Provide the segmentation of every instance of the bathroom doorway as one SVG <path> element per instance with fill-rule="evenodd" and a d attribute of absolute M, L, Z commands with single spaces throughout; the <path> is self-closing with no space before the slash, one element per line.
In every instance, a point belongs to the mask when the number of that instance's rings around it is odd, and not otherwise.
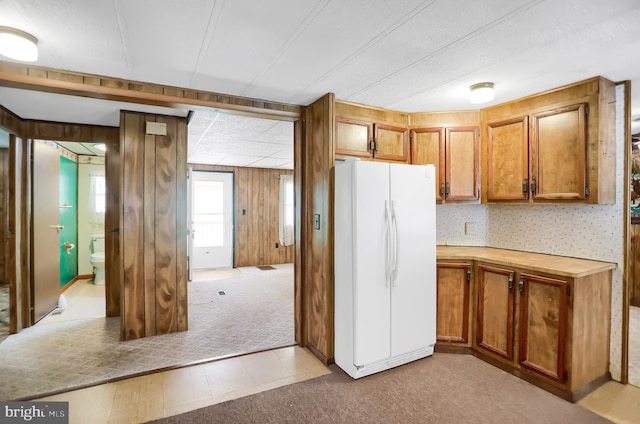
<path fill-rule="evenodd" d="M 54 322 L 100 318 L 106 317 L 106 298 L 104 282 L 99 282 L 95 275 L 104 275 L 104 259 L 98 260 L 96 253 L 101 252 L 104 258 L 104 248 L 106 201 L 106 173 L 103 146 L 90 143 L 55 141 L 36 141 L 35 145 L 43 145 L 52 150 L 58 165 L 59 172 L 55 174 L 50 172 L 52 164 L 43 175 L 56 187 L 56 201 L 55 210 L 59 211 L 58 234 L 54 247 L 51 251 L 58 252 L 56 268 L 48 273 L 55 281 L 52 285 L 53 307 L 47 311 L 41 320 L 37 319 L 32 322 L 40 324 L 49 324 Z M 37 241 L 34 245 L 34 267 L 38 267 L 43 260 L 35 254 L 37 246 Z M 34 229 L 40 220 L 34 210 Z M 34 283 L 42 280 L 34 275 Z"/>

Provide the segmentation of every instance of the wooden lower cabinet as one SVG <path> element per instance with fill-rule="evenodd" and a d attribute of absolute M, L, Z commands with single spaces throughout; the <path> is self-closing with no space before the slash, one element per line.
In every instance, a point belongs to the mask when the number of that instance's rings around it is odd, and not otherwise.
<path fill-rule="evenodd" d="M 476 344 L 477 349 L 510 362 L 516 361 L 519 367 L 563 384 L 566 380 L 565 367 L 565 346 L 568 315 L 568 295 L 569 283 L 565 280 L 543 277 L 519 272 L 513 269 L 505 269 L 478 265 L 478 292 Z M 516 359 L 514 353 L 516 342 L 518 346 L 518 355 Z M 517 337 L 514 330 L 516 321 L 518 325 Z M 518 306 L 516 311 L 516 298 Z"/>
<path fill-rule="evenodd" d="M 579 277 L 549 274 L 518 267 L 509 267 L 476 261 L 457 263 L 440 261 L 438 265 L 437 344 L 438 351 L 456 351 L 451 346 L 467 346 L 466 351 L 527 381 L 570 401 L 576 401 L 609 379 L 609 350 L 611 286 L 612 272 L 608 270 Z"/>
<path fill-rule="evenodd" d="M 470 289 L 472 264 L 467 262 L 463 263 L 451 263 L 443 262 L 437 264 L 437 345 L 441 349 L 446 346 L 470 346 L 469 329 L 469 321 Z"/>
<path fill-rule="evenodd" d="M 478 292 L 476 327 L 476 345 L 478 349 L 482 349 L 498 357 L 511 361 L 513 357 L 514 329 L 514 306 L 513 283 L 515 272 L 510 270 L 501 269 L 484 265 L 479 265 L 477 270 Z"/>

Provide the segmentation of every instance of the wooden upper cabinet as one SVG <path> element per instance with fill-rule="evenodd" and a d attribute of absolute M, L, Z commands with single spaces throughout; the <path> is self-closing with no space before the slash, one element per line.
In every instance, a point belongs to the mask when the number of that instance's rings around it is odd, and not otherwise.
<path fill-rule="evenodd" d="M 528 198 L 529 185 L 528 168 L 528 117 L 524 116 L 513 119 L 486 124 L 488 128 L 487 141 L 487 172 L 486 192 L 488 201 L 503 200 L 524 200 Z"/>
<path fill-rule="evenodd" d="M 479 156 L 478 127 L 461 127 L 441 128 L 417 128 L 412 130 L 411 137 L 412 142 L 411 159 L 411 164 L 436 164 L 436 200 L 454 201 L 475 201 L 479 199 Z"/>
<path fill-rule="evenodd" d="M 335 106 L 336 121 L 335 132 L 335 154 L 339 156 L 356 156 L 364 158 L 392 161 L 407 162 L 409 143 L 408 119 L 406 113 L 398 112 L 336 101 Z"/>
<path fill-rule="evenodd" d="M 406 162 L 408 157 L 407 145 L 408 143 L 408 132 L 407 128 L 398 127 L 384 124 L 374 124 L 374 146 L 373 155 L 375 158 L 387 160 L 401 161 Z"/>
<path fill-rule="evenodd" d="M 447 200 L 454 201 L 461 201 L 478 200 L 480 195 L 478 184 L 479 170 L 478 131 L 478 127 L 463 127 L 459 128 L 446 128 L 446 145 L 445 149 L 446 167 L 445 196 Z"/>
<path fill-rule="evenodd" d="M 568 377 L 565 373 L 565 345 L 567 341 L 568 306 L 568 297 L 569 283 L 563 280 L 526 274 L 522 274 L 519 282 L 520 302 L 519 343 L 519 363 L 523 368 L 533 371 L 553 380 L 563 383 L 567 381 Z"/>
<path fill-rule="evenodd" d="M 531 155 L 532 159 L 531 174 L 531 193 L 534 199 L 585 199 L 586 145 L 586 105 L 583 103 L 531 115 Z"/>
<path fill-rule="evenodd" d="M 615 160 L 616 154 L 615 131 L 615 84 L 603 78 L 593 78 L 588 80 L 547 92 L 487 108 L 481 110 L 482 142 L 482 172 L 483 202 L 573 202 L 603 204 L 615 204 Z"/>
<path fill-rule="evenodd" d="M 445 187 L 445 133 L 444 128 L 424 128 L 420 129 L 415 129 L 411 131 L 411 164 L 431 164 L 435 165 L 436 171 L 436 200 L 440 201 L 444 199 Z"/>
<path fill-rule="evenodd" d="M 417 112 L 409 115 L 411 126 L 411 164 L 434 164 L 436 168 L 436 200 L 443 203 L 452 202 L 478 203 L 480 192 L 479 139 L 480 111 L 474 110 L 466 111 L 428 112 Z"/>
<path fill-rule="evenodd" d="M 443 342 L 450 344 L 458 344 L 467 345 L 469 340 L 469 300 L 471 273 L 471 264 L 467 263 L 438 263 L 437 268 L 437 339 L 438 343 Z"/>
<path fill-rule="evenodd" d="M 373 128 L 373 124 L 369 122 L 360 121 L 352 119 L 338 117 L 336 120 L 336 144 L 335 153 L 350 156 L 354 156 L 371 157 L 370 145 L 372 138 Z"/>

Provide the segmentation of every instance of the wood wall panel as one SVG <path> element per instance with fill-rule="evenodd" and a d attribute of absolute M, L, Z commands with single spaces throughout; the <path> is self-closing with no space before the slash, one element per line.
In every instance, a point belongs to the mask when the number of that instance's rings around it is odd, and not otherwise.
<path fill-rule="evenodd" d="M 279 240 L 279 175 L 293 175 L 293 171 L 278 169 L 248 168 L 198 164 L 191 164 L 194 171 L 209 171 L 234 172 L 234 263 L 235 267 L 281 264 L 294 262 L 295 245 L 281 246 Z"/>
<path fill-rule="evenodd" d="M 335 95 L 329 93 L 306 108 L 305 113 L 305 126 L 302 159 L 304 166 L 302 177 L 302 231 L 301 238 L 303 283 L 302 287 L 304 302 L 302 313 L 302 321 L 305 337 L 301 342 L 311 349 L 325 363 L 333 362 L 334 350 L 334 326 L 333 233 L 333 183 L 332 170 L 334 163 Z M 313 223 L 315 214 L 320 215 L 320 229 L 314 229 Z"/>
<path fill-rule="evenodd" d="M 0 254 L 0 285 L 7 284 L 8 280 L 7 281 L 6 257 L 8 256 L 6 248 L 4 248 L 4 243 L 7 237 L 8 215 L 8 198 L 7 194 L 8 186 L 8 167 L 9 153 L 8 148 L 0 148 L 0 243 L 2 243 L 3 248 Z"/>
<path fill-rule="evenodd" d="M 109 144 L 105 156 L 105 167 L 107 198 L 107 209 L 105 215 L 105 248 L 107 253 L 105 259 L 105 285 L 106 317 L 120 317 L 120 292 L 121 288 L 120 271 L 119 233 L 120 221 L 120 150 L 118 136 L 113 143 Z"/>
<path fill-rule="evenodd" d="M 177 128 L 173 119 L 167 122 L 167 137 L 155 137 L 155 185 L 155 245 L 156 285 L 155 289 L 156 307 L 156 330 L 158 334 L 177 332 L 177 292 L 176 265 L 177 195 L 177 188 L 176 179 L 178 170 L 176 164 Z M 166 121 L 158 119 L 159 123 Z"/>
<path fill-rule="evenodd" d="M 144 258 L 146 254 L 144 240 L 144 224 L 145 220 L 144 211 L 145 199 L 144 172 L 145 166 L 144 119 L 142 115 L 125 113 L 121 113 L 121 153 L 122 173 L 121 184 L 122 214 L 120 230 L 122 261 L 122 279 L 123 285 L 121 305 L 121 339 L 126 340 L 139 338 L 145 336 L 145 277 Z"/>
<path fill-rule="evenodd" d="M 188 287 L 187 248 L 188 235 L 187 214 L 187 175 L 186 171 L 188 142 L 188 125 L 186 120 L 178 120 L 176 123 L 176 184 L 177 188 L 176 201 L 176 272 L 177 326 L 177 331 L 186 331 L 188 328 Z"/>
<path fill-rule="evenodd" d="M 122 206 L 121 237 L 123 280 L 121 336 L 123 340 L 187 330 L 187 324 L 186 225 L 186 121 L 182 118 L 167 117 L 125 112 L 121 115 Z M 146 121 L 164 122 L 167 128 L 167 136 L 145 135 Z"/>
<path fill-rule="evenodd" d="M 630 231 L 631 236 L 629 256 L 630 270 L 629 280 L 630 292 L 630 304 L 633 306 L 640 306 L 640 224 L 632 224 Z"/>

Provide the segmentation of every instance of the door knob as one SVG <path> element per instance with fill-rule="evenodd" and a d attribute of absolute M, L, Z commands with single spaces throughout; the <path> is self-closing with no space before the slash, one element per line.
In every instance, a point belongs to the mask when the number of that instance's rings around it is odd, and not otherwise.
<path fill-rule="evenodd" d="M 55 229 L 59 231 L 65 228 L 64 227 L 63 225 L 50 225 L 50 229 L 51 228 Z"/>

